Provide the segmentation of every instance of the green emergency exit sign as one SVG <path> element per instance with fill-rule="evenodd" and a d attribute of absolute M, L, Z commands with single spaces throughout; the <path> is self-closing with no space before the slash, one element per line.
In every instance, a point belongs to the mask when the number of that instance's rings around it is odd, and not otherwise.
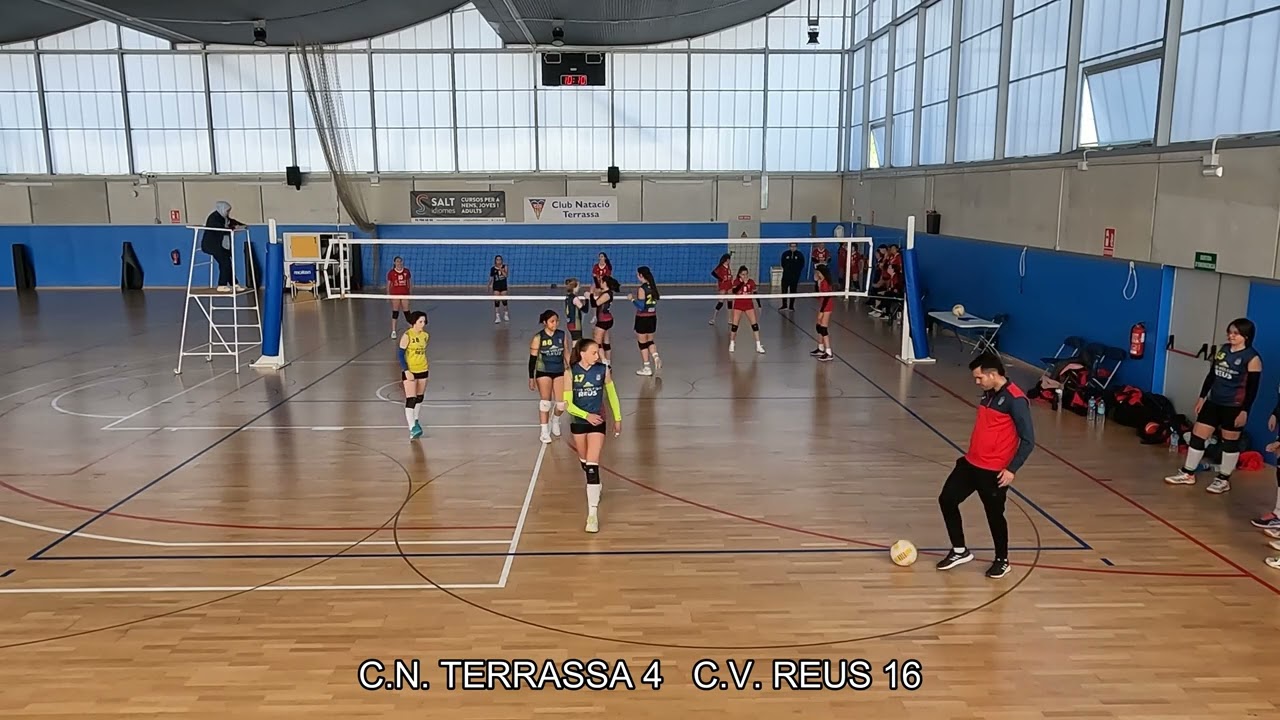
<path fill-rule="evenodd" d="M 1203 270 L 1216 271 L 1217 265 L 1217 253 L 1201 252 L 1198 251 L 1195 253 L 1194 268 Z"/>

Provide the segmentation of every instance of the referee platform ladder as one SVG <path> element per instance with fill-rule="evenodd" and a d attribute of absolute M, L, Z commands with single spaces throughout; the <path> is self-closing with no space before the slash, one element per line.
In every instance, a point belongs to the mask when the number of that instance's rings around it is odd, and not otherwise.
<path fill-rule="evenodd" d="M 179 353 L 175 374 L 181 374 L 184 357 L 203 357 L 207 363 L 219 356 L 233 357 L 235 373 L 240 373 L 240 355 L 263 342 L 261 307 L 257 290 L 258 286 L 248 228 L 231 231 L 231 250 L 232 286 L 219 288 L 217 282 L 218 265 L 215 259 L 201 250 L 200 243 L 202 231 L 229 232 L 223 229 L 188 226 L 193 233 Z M 243 285 L 239 284 L 242 273 L 247 276 Z M 207 267 L 207 283 L 204 270 L 196 270 Z"/>

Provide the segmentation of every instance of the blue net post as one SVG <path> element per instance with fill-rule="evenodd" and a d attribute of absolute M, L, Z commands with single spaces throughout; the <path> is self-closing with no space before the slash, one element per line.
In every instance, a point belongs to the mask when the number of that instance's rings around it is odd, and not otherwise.
<path fill-rule="evenodd" d="M 262 319 L 262 357 L 251 365 L 254 367 L 277 369 L 286 366 L 282 336 L 284 285 L 284 252 L 274 219 L 268 221 L 269 234 L 266 252 L 263 312 Z"/>
<path fill-rule="evenodd" d="M 927 332 L 928 328 L 922 301 L 923 292 L 918 279 L 918 261 L 915 248 L 915 216 L 910 216 L 908 220 L 904 256 L 905 283 L 902 344 L 898 359 L 907 364 L 932 363 L 936 361 L 931 358 Z"/>

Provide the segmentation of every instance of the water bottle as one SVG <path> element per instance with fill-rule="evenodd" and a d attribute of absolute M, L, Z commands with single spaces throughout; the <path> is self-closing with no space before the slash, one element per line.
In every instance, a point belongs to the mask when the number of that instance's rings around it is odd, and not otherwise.
<path fill-rule="evenodd" d="M 1179 451 L 1179 445 L 1180 439 L 1176 428 L 1171 430 L 1169 444 L 1169 454 L 1177 454 Z"/>
<path fill-rule="evenodd" d="M 1096 419 L 1096 399 L 1090 398 L 1087 405 L 1087 422 L 1092 425 Z"/>
<path fill-rule="evenodd" d="M 1097 398 L 1097 405 L 1096 415 L 1098 424 L 1104 424 L 1106 417 L 1106 408 L 1104 400 L 1101 398 Z"/>

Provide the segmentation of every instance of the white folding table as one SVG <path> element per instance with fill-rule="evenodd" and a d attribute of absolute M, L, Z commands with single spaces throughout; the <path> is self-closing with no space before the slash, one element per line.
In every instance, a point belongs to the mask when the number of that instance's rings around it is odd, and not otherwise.
<path fill-rule="evenodd" d="M 927 314 L 932 318 L 941 323 L 950 327 L 956 335 L 958 341 L 964 342 L 960 335 L 961 331 L 971 332 L 974 337 L 974 348 L 971 354 L 975 354 L 982 351 L 998 352 L 994 344 L 995 338 L 1001 328 L 1002 324 L 995 321 L 968 314 L 957 316 L 949 311 L 934 311 Z"/>

